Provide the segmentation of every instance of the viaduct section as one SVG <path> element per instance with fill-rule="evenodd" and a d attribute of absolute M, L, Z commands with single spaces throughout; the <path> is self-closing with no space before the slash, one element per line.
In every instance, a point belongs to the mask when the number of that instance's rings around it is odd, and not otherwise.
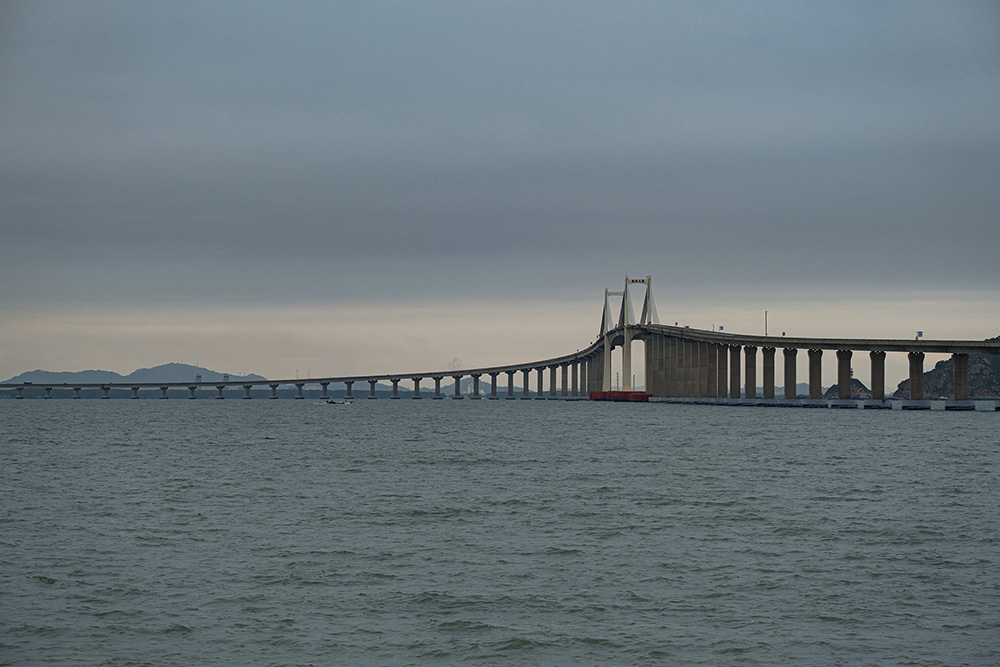
<path fill-rule="evenodd" d="M 221 400 L 226 389 L 243 389 L 243 399 L 250 399 L 254 386 L 268 386 L 272 400 L 278 398 L 279 387 L 294 387 L 300 400 L 305 386 L 319 386 L 325 399 L 331 384 L 346 386 L 346 399 L 357 398 L 353 385 L 368 385 L 367 398 L 375 399 L 377 383 L 391 383 L 393 398 L 399 398 L 399 382 L 412 383 L 412 398 L 445 399 L 440 383 L 447 377 L 454 379 L 454 398 L 461 398 L 461 379 L 472 377 L 471 399 L 583 398 L 612 390 L 612 355 L 617 348 L 621 354 L 621 390 L 631 392 L 631 349 L 633 340 L 645 341 L 645 392 L 655 399 L 703 402 L 834 406 L 857 407 L 859 402 L 850 400 L 851 369 L 855 354 L 867 352 L 871 366 L 872 399 L 861 407 L 885 407 L 885 360 L 888 352 L 908 355 L 911 407 L 922 407 L 924 358 L 927 353 L 952 354 L 954 373 L 953 409 L 973 409 L 968 399 L 969 354 L 1000 354 L 1000 342 L 973 341 L 801 338 L 742 335 L 658 324 L 650 277 L 631 279 L 626 275 L 624 289 L 618 293 L 605 290 L 604 312 L 597 340 L 584 349 L 565 356 L 524 363 L 459 370 L 330 377 L 312 379 L 212 382 L 47 385 L 0 384 L 0 389 L 13 389 L 21 399 L 25 388 L 42 388 L 49 399 L 54 388 L 71 388 L 79 399 L 81 390 L 99 388 L 107 399 L 111 389 L 128 389 L 135 399 L 141 390 L 159 390 L 159 398 L 167 398 L 168 388 L 186 388 L 193 400 L 198 389 L 214 388 Z M 836 353 L 838 398 L 830 403 L 822 399 L 822 360 L 824 352 Z M 797 358 L 802 349 L 808 356 L 808 397 L 797 398 Z M 646 287 L 640 317 L 635 319 L 628 287 L 637 285 Z M 775 400 L 777 350 L 781 349 L 783 399 Z M 618 321 L 613 320 L 609 299 L 621 297 Z M 480 380 L 489 376 L 489 395 L 482 395 Z M 500 394 L 500 376 L 505 377 L 506 391 Z M 515 383 L 519 375 L 521 391 L 519 397 Z M 536 391 L 531 396 L 532 374 Z M 758 384 L 762 385 L 762 396 L 757 395 Z"/>
<path fill-rule="evenodd" d="M 952 355 L 954 374 L 954 394 L 951 398 L 956 401 L 968 401 L 968 375 L 969 353 L 1000 354 L 1000 343 L 979 341 L 801 338 L 736 335 L 660 325 L 648 325 L 632 336 L 644 339 L 646 347 L 646 389 L 652 396 L 741 400 L 775 400 L 777 350 L 781 349 L 784 396 L 789 400 L 796 396 L 797 376 L 797 360 L 800 350 L 805 350 L 808 357 L 808 400 L 822 400 L 822 359 L 825 351 L 836 355 L 838 400 L 850 400 L 851 369 L 855 354 L 867 352 L 871 369 L 872 401 L 885 401 L 885 361 L 887 353 L 906 353 L 909 363 L 910 401 L 924 400 L 923 383 L 924 361 L 926 353 L 946 353 Z M 758 385 L 762 386 L 762 396 L 757 396 Z"/>

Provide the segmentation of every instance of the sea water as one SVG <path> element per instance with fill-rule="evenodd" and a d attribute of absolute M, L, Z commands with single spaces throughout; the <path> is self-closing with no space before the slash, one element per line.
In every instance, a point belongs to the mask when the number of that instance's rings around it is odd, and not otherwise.
<path fill-rule="evenodd" d="M 14 665 L 997 665 L 1000 655 L 1000 414 L 786 409 L 549 401 L 379 400 L 341 406 L 305 400 L 0 400 L 0 664 Z"/>

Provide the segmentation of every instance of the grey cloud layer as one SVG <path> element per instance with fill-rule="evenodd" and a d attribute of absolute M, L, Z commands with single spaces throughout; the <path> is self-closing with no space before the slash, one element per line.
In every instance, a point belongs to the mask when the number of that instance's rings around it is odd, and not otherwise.
<path fill-rule="evenodd" d="M 0 261 L 14 269 L 46 268 L 29 284 L 5 282 L 0 299 L 10 301 L 112 299 L 311 299 L 329 296 L 330 282 L 309 280 L 320 272 L 333 278 L 377 271 L 373 292 L 483 290 L 527 283 L 525 270 L 571 286 L 588 272 L 652 271 L 690 280 L 767 283 L 789 273 L 806 282 L 903 280 L 962 286 L 1000 281 L 996 228 L 1000 200 L 1000 9 L 992 3 L 627 3 L 614 5 L 433 3 L 166 4 L 132 3 L 32 3 L 8 7 L 0 55 L 0 230 L 4 238 Z"/>

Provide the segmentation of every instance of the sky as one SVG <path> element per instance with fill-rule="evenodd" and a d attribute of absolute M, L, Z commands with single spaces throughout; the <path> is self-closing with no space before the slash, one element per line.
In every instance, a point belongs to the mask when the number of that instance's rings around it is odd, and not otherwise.
<path fill-rule="evenodd" d="M 281 378 L 433 370 L 515 363 L 568 354 L 597 337 L 605 288 L 621 290 L 624 278 L 650 275 L 661 322 L 757 334 L 769 331 L 807 336 L 980 339 L 1000 334 L 1000 3 L 914 0 L 874 2 L 295 2 L 67 2 L 7 0 L 0 13 L 0 379 L 33 369 L 130 371 L 172 361 Z M 905 360 L 889 357 L 887 382 L 905 377 Z"/>

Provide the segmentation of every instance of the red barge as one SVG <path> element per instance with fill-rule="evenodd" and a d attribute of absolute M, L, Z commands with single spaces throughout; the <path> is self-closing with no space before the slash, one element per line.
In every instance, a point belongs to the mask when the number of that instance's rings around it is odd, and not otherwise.
<path fill-rule="evenodd" d="M 648 402 L 651 394 L 643 391 L 590 391 L 589 396 L 590 400 L 605 401 L 630 402 Z"/>

